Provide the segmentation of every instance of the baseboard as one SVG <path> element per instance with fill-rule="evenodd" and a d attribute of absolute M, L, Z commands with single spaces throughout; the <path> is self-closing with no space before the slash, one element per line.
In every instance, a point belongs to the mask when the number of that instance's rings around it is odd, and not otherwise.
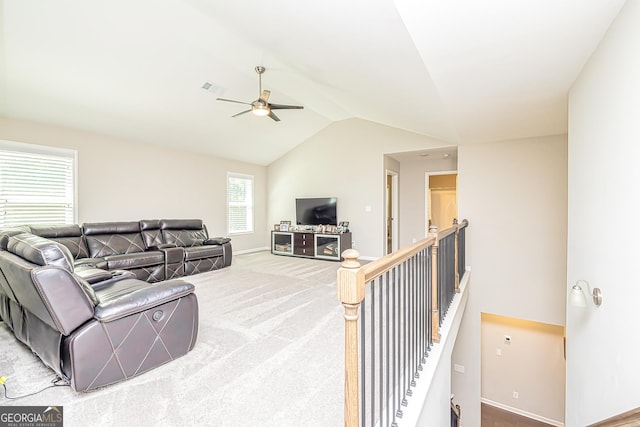
<path fill-rule="evenodd" d="M 234 250 L 233 253 L 235 255 L 239 255 L 253 253 L 265 251 L 269 251 L 272 249 L 269 247 L 261 247 L 259 248 L 254 248 L 245 250 L 237 251 Z M 361 260 L 368 261 L 374 261 L 378 259 L 379 257 L 366 256 L 362 256 L 358 258 Z"/>
<path fill-rule="evenodd" d="M 516 408 L 484 398 L 481 398 L 481 402 L 494 407 L 526 417 L 531 419 L 549 424 L 558 427 L 564 427 L 564 422 L 547 418 L 539 415 L 535 414 Z"/>
<path fill-rule="evenodd" d="M 252 253 L 266 251 L 270 251 L 270 247 L 264 247 L 260 248 L 254 248 L 245 250 L 237 251 L 234 250 L 233 253 L 235 255 L 239 255 Z"/>

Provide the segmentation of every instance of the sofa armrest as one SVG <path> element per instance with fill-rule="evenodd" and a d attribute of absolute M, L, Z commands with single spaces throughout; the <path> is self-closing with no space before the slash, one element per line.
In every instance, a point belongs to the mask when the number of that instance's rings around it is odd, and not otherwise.
<path fill-rule="evenodd" d="M 179 247 L 172 245 L 171 246 L 167 245 L 168 246 L 160 249 L 164 254 L 165 260 L 165 264 L 170 264 L 183 263 L 185 255 L 185 250 L 183 247 Z"/>
<path fill-rule="evenodd" d="M 90 267 L 83 268 L 79 268 L 75 269 L 75 274 L 90 284 L 101 282 L 113 278 L 112 272 L 101 269 Z"/>
<path fill-rule="evenodd" d="M 111 270 L 107 272 L 109 277 L 103 280 L 94 282 L 89 282 L 89 286 L 95 291 L 99 291 L 105 288 L 111 287 L 114 283 L 122 280 L 131 279 L 136 279 L 135 273 L 125 270 Z M 95 303 L 98 304 L 98 302 Z"/>
<path fill-rule="evenodd" d="M 95 307 L 94 314 L 95 319 L 102 322 L 110 322 L 133 314 L 142 312 L 162 304 L 182 297 L 192 293 L 195 289 L 194 285 L 183 280 L 169 280 L 137 289 L 131 292 L 116 296 L 103 301 Z"/>
<path fill-rule="evenodd" d="M 78 268 L 98 268 L 95 266 L 102 264 L 104 264 L 104 259 L 102 258 L 81 258 L 74 260 L 74 270 Z"/>
<path fill-rule="evenodd" d="M 227 243 L 228 243 L 232 240 L 230 238 L 222 237 L 217 237 L 213 238 L 210 238 L 204 241 L 204 245 L 221 245 Z"/>

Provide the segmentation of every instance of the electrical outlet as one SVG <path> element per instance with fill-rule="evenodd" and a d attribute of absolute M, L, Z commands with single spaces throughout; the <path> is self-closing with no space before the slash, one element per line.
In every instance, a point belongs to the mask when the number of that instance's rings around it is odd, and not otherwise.
<path fill-rule="evenodd" d="M 519 399 L 519 393 L 517 391 L 513 391 L 513 395 L 512 393 L 514 399 Z"/>
<path fill-rule="evenodd" d="M 502 356 L 502 352 L 501 348 L 497 348 L 496 351 L 496 355 L 498 356 Z"/>
<path fill-rule="evenodd" d="M 465 372 L 465 367 L 463 365 L 455 364 L 454 365 L 454 369 L 456 372 L 463 373 Z"/>

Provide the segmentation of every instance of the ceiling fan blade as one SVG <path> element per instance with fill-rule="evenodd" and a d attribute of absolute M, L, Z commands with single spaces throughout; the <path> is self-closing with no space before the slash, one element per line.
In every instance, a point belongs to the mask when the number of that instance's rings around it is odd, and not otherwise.
<path fill-rule="evenodd" d="M 269 117 L 275 121 L 278 122 L 281 120 L 275 115 L 276 114 L 272 111 L 270 111 L 268 115 L 268 117 Z"/>
<path fill-rule="evenodd" d="M 272 110 L 275 109 L 302 109 L 305 107 L 301 106 L 286 105 L 278 104 L 269 104 L 269 106 Z"/>
<path fill-rule="evenodd" d="M 233 117 L 237 117 L 237 116 L 245 114 L 252 111 L 250 108 L 249 110 L 243 111 L 232 116 Z"/>
<path fill-rule="evenodd" d="M 263 90 L 261 95 L 259 99 L 265 102 L 265 104 L 268 103 L 268 100 L 270 96 L 270 91 L 268 90 Z"/>
<path fill-rule="evenodd" d="M 253 104 L 245 102 L 233 100 L 220 98 L 216 98 L 216 100 L 220 101 L 236 103 L 248 105 L 252 105 Z"/>

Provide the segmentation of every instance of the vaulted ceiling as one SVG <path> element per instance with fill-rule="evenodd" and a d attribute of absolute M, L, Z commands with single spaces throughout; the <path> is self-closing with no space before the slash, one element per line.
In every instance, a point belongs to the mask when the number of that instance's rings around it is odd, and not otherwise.
<path fill-rule="evenodd" d="M 89 131 L 147 143 L 176 147 L 266 165 L 333 122 L 357 117 L 459 144 L 564 133 L 567 129 L 567 92 L 625 0 L 327 0 L 320 1 L 110 0 L 1 0 L 0 5 L 0 115 Z M 264 65 L 263 88 L 271 90 L 271 103 L 304 105 L 304 110 L 278 110 L 279 122 L 249 114 L 231 118 L 247 106 L 216 101 L 217 96 L 251 102 L 259 97 L 256 65 Z M 201 88 L 207 81 L 213 85 L 209 91 Z"/>

